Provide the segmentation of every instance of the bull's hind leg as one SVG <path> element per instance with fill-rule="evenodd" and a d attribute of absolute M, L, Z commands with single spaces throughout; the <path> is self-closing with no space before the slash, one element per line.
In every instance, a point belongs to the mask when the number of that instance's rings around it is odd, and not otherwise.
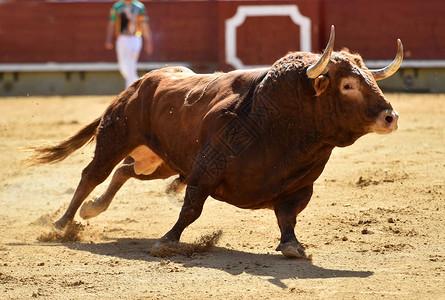
<path fill-rule="evenodd" d="M 84 219 L 89 219 L 94 217 L 98 215 L 107 209 L 115 195 L 118 191 L 129 178 L 131 178 L 134 173 L 133 169 L 134 161 L 131 157 L 127 157 L 119 168 L 115 172 L 113 176 L 110 184 L 105 192 L 100 196 L 93 201 L 91 200 L 84 202 L 79 212 L 80 217 Z"/>
<path fill-rule="evenodd" d="M 128 156 L 115 172 L 107 189 L 104 193 L 93 201 L 89 200 L 83 204 L 78 214 L 84 219 L 89 219 L 98 215 L 107 209 L 116 194 L 126 181 L 131 178 L 135 178 L 141 180 L 164 179 L 176 174 L 178 174 L 164 163 L 161 163 L 153 173 L 147 175 L 135 173 L 135 160 L 130 156 Z"/>
<path fill-rule="evenodd" d="M 66 225 L 72 221 L 78 209 L 87 196 L 92 192 L 95 187 L 106 179 L 112 171 L 116 164 L 126 156 L 126 152 L 119 155 L 119 151 L 113 155 L 108 155 L 106 156 L 98 151 L 102 147 L 96 147 L 96 153 L 95 156 L 88 166 L 82 171 L 82 176 L 77 188 L 67 209 L 63 216 L 55 223 L 56 228 L 63 229 Z"/>
<path fill-rule="evenodd" d="M 94 189 L 98 185 L 104 181 L 111 173 L 114 167 L 128 155 L 137 146 L 125 143 L 124 130 L 116 130 L 116 127 L 109 127 L 105 126 L 100 128 L 100 129 L 96 136 L 96 145 L 93 159 L 89 164 L 82 172 L 81 179 L 69 205 L 65 213 L 55 224 L 57 229 L 63 229 L 66 225 L 72 221 L 78 209 L 86 198 Z"/>

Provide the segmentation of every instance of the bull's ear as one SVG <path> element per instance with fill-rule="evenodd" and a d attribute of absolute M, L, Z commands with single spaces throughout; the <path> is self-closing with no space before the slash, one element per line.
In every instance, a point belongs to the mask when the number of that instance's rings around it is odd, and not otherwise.
<path fill-rule="evenodd" d="M 329 85 L 329 79 L 327 76 L 321 75 L 315 79 L 314 86 L 316 93 L 315 97 L 316 96 L 318 97 L 320 95 L 326 90 Z"/>

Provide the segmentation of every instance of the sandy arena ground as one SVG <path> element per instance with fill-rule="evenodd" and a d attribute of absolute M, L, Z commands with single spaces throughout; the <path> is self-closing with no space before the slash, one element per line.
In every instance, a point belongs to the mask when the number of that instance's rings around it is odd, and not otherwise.
<path fill-rule="evenodd" d="M 20 161 L 30 155 L 19 148 L 63 139 L 100 115 L 113 97 L 38 97 L 0 98 L 0 299 L 13 299 L 265 299 L 445 299 L 445 95 L 415 95 L 391 94 L 387 97 L 400 114 L 399 130 L 390 136 L 367 135 L 351 147 L 335 150 L 322 176 L 316 181 L 313 199 L 298 218 L 297 236 L 313 257 L 312 261 L 287 259 L 273 249 L 278 245 L 279 232 L 274 213 L 267 210 L 252 211 L 240 209 L 208 198 L 201 218 L 184 231 L 179 255 L 168 257 L 155 257 L 150 254 L 151 247 L 176 221 L 181 205 L 181 197 L 168 197 L 163 193 L 168 181 L 145 182 L 130 180 L 118 194 L 107 211 L 88 222 L 75 217 L 84 227 L 70 238 L 80 237 L 81 241 L 59 242 L 50 224 L 60 217 L 70 200 L 82 170 L 91 158 L 93 147 L 87 146 L 58 164 L 24 168 Z M 221 229 L 222 235 L 212 250 L 201 249 L 196 242 L 205 235 L 215 235 Z M 92 195 L 100 195 L 108 181 L 96 189 Z M 37 241 L 46 237 L 49 242 Z"/>

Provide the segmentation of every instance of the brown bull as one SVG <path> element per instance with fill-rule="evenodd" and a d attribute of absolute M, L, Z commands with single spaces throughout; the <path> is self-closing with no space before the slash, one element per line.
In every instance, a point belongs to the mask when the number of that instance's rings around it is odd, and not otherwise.
<path fill-rule="evenodd" d="M 304 249 L 295 236 L 296 216 L 307 206 L 313 191 L 313 183 L 321 174 L 334 147 L 349 146 L 360 137 L 371 132 L 386 134 L 397 129 L 398 116 L 377 85 L 376 81 L 391 76 L 401 65 L 403 54 L 402 45 L 398 40 L 398 52 L 394 62 L 382 70 L 367 70 L 360 55 L 333 51 L 334 31 L 332 26 L 329 43 L 322 56 L 305 52 L 290 53 L 276 62 L 270 68 L 199 75 L 184 67 L 168 67 L 148 73 L 119 95 L 100 117 L 71 137 L 55 146 L 38 148 L 36 163 L 47 163 L 62 160 L 94 137 L 96 141 L 94 158 L 83 171 L 81 180 L 66 212 L 56 223 L 57 228 L 63 228 L 72 221 L 79 207 L 96 186 L 104 181 L 120 161 L 125 160 L 116 172 L 109 188 L 98 200 L 85 203 L 80 214 L 84 219 L 96 216 L 107 208 L 118 189 L 131 177 L 146 180 L 164 178 L 179 174 L 178 182 L 187 184 L 184 203 L 177 222 L 156 244 L 155 248 L 167 243 L 178 242 L 184 229 L 200 216 L 205 200 L 210 196 L 241 208 L 251 209 L 268 208 L 275 211 L 281 233 L 281 240 L 277 249 L 289 257 L 305 257 Z"/>

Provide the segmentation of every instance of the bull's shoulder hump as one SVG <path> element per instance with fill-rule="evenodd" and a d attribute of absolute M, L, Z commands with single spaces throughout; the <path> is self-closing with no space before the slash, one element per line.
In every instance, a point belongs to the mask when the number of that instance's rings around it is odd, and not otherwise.
<path fill-rule="evenodd" d="M 253 76 L 261 74 L 269 70 L 269 68 L 265 67 L 267 68 L 260 68 L 246 69 L 234 70 L 227 73 L 228 75 L 239 76 Z"/>
<path fill-rule="evenodd" d="M 244 86 L 247 83 L 253 83 L 257 82 L 266 75 L 269 70 L 269 68 L 258 68 L 256 69 L 249 69 L 237 70 L 226 73 L 226 77 L 230 78 L 236 83 L 243 83 Z"/>
<path fill-rule="evenodd" d="M 177 67 L 166 67 L 159 69 L 154 70 L 146 74 L 142 77 L 146 80 L 158 82 L 158 81 L 162 81 L 166 80 L 169 81 L 175 79 L 183 79 L 188 77 L 192 77 L 196 75 L 193 71 L 185 67 L 179 66 Z"/>
<path fill-rule="evenodd" d="M 167 74 L 172 73 L 180 73 L 195 74 L 192 70 L 186 67 L 180 66 L 169 66 L 171 67 L 166 67 L 156 70 L 157 73 L 163 73 Z"/>

